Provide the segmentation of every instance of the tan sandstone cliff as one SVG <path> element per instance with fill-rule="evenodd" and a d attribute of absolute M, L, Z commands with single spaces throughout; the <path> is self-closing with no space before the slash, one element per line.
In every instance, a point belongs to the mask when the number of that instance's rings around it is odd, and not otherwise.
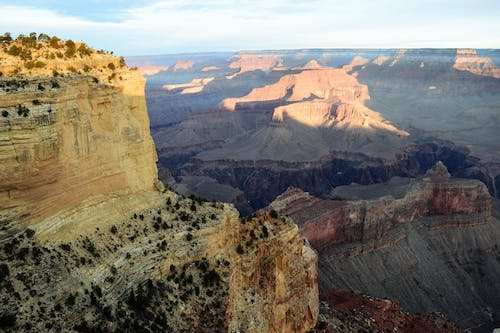
<path fill-rule="evenodd" d="M 120 59 L 109 54 L 93 51 L 71 54 L 66 43 L 59 41 L 55 48 L 44 43 L 25 45 L 18 40 L 11 44 L 30 50 L 32 60 L 19 59 L 4 47 L 0 59 L 0 187 L 0 331 L 144 331 L 205 332 L 220 331 L 243 332 L 304 332 L 315 325 L 318 311 L 316 256 L 303 240 L 296 225 L 288 219 L 265 215 L 240 222 L 236 209 L 226 205 L 185 198 L 165 190 L 157 182 L 156 155 L 150 134 L 144 96 L 144 80 L 139 72 L 125 68 Z M 28 62 L 46 59 L 43 66 L 33 68 Z M 61 52 L 62 58 L 51 59 L 50 52 Z"/>

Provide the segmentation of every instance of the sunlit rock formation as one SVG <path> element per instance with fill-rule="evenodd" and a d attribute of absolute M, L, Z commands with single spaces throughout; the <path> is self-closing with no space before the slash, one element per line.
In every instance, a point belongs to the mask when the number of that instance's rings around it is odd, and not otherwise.
<path fill-rule="evenodd" d="M 498 217 L 492 216 L 492 200 L 485 186 L 480 181 L 450 178 L 443 164 L 439 164 L 421 180 L 395 179 L 388 183 L 368 186 L 353 185 L 336 188 L 332 194 L 337 200 L 319 199 L 297 189 L 289 189 L 269 206 L 282 214 L 291 216 L 298 224 L 302 233 L 319 253 L 319 283 L 322 294 L 333 288 L 353 290 L 380 297 L 390 297 L 398 300 L 406 311 L 425 313 L 438 311 L 462 328 L 472 329 L 479 332 L 486 331 L 499 322 L 499 284 L 496 277 L 500 270 L 498 259 L 499 253 L 500 225 Z"/>
<path fill-rule="evenodd" d="M 186 332 L 242 331 L 249 332 L 305 332 L 315 325 L 318 312 L 317 258 L 290 219 L 267 214 L 243 221 L 234 207 L 193 197 L 186 198 L 169 191 L 157 180 L 156 155 L 150 135 L 144 97 L 144 80 L 138 71 L 127 69 L 120 58 L 87 48 L 56 40 L 53 44 L 35 39 L 15 40 L 11 45 L 28 50 L 34 60 L 47 58 L 47 62 L 33 66 L 18 55 L 1 53 L 0 72 L 0 254 L 0 330 L 17 331 L 113 332 L 118 331 L 138 332 L 151 331 Z M 61 52 L 59 60 L 51 59 L 51 52 Z"/>

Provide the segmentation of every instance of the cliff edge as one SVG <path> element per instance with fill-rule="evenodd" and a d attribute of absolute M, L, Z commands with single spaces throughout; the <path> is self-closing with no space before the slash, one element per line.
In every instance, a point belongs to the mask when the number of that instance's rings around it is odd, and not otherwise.
<path fill-rule="evenodd" d="M 92 50 L 84 44 L 60 40 L 54 37 L 30 35 L 3 42 L 0 54 L 0 252 L 0 331 L 129 332 L 211 332 L 215 331 L 268 332 L 304 332 L 315 325 L 318 314 L 317 258 L 291 219 L 263 215 L 242 221 L 233 207 L 192 197 L 186 198 L 166 190 L 157 180 L 156 155 L 150 134 L 144 96 L 144 80 L 138 71 L 126 67 L 122 59 L 105 52 Z"/>

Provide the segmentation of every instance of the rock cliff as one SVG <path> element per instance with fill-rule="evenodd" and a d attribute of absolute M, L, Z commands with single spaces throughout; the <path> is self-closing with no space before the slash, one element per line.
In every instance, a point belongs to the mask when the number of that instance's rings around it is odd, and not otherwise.
<path fill-rule="evenodd" d="M 290 219 L 264 215 L 244 220 L 238 219 L 238 212 L 231 206 L 194 198 L 189 199 L 165 190 L 157 180 L 156 157 L 150 133 L 144 98 L 144 80 L 138 72 L 124 67 L 120 58 L 88 48 L 78 54 L 79 47 L 64 41 L 39 41 L 15 40 L 12 45 L 30 51 L 34 62 L 48 54 L 45 66 L 32 67 L 16 54 L 1 55 L 0 70 L 8 75 L 0 77 L 0 228 L 0 331 L 25 331 L 106 332 L 119 331 L 140 332 L 149 331 L 198 332 L 228 331 L 235 332 L 304 332 L 315 325 L 318 312 L 317 257 Z M 60 60 L 51 59 L 50 52 L 61 52 Z M 72 68 L 65 70 L 55 69 L 66 65 Z"/>
<path fill-rule="evenodd" d="M 398 302 L 390 299 L 380 299 L 350 291 L 335 289 L 321 295 L 320 314 L 318 324 L 316 328 L 313 332 L 330 333 L 337 333 L 350 332 L 354 333 L 369 332 L 375 333 L 384 332 L 422 333 L 426 332 L 439 333 L 463 333 L 467 331 L 458 328 L 440 313 L 434 313 L 423 315 L 410 314 L 404 311 L 400 306 Z"/>
<path fill-rule="evenodd" d="M 236 69 L 240 70 L 227 78 L 233 78 L 246 72 L 256 71 L 254 70 L 268 71 L 276 67 L 282 66 L 282 62 L 280 54 L 275 54 L 267 55 L 269 54 L 249 53 L 243 53 L 234 55 L 231 59 L 231 63 L 229 64 L 229 68 Z"/>
<path fill-rule="evenodd" d="M 241 221 L 235 209 L 226 205 L 189 199 L 168 192 L 162 195 L 157 194 L 146 209 L 108 219 L 102 213 L 102 205 L 79 206 L 78 212 L 64 211 L 7 240 L 0 252 L 0 265 L 2 269 L 0 298 L 4 304 L 0 316 L 0 329 L 21 330 L 29 328 L 38 331 L 50 329 L 57 331 L 161 331 L 184 332 L 214 331 L 267 332 L 304 332 L 315 325 L 318 311 L 316 255 L 304 242 L 295 224 L 286 218 L 275 219 L 266 215 L 250 220 Z M 78 220 L 97 214 L 100 218 L 99 223 L 78 227 Z M 49 227 L 64 219 L 71 224 L 71 229 Z M 116 209 L 127 203 L 115 200 Z"/>
<path fill-rule="evenodd" d="M 76 204 L 89 197 L 98 196 L 128 196 L 143 192 L 152 192 L 157 179 L 156 154 L 149 130 L 149 124 L 144 97 L 144 79 L 138 72 L 122 66 L 119 58 L 106 54 L 95 54 L 81 58 L 76 56 L 56 61 L 49 58 L 43 68 L 26 69 L 26 62 L 17 74 L 0 77 L 0 192 L 1 223 L 5 226 L 16 226 L 34 223 L 62 209 Z M 8 73 L 9 68 L 14 67 L 16 57 L 7 53 L 0 64 L 0 71 Z M 42 54 L 52 49 L 47 46 L 32 50 L 32 57 L 40 59 Z"/>
<path fill-rule="evenodd" d="M 496 277 L 500 270 L 499 255 L 500 223 L 491 213 L 491 198 L 484 184 L 478 181 L 451 178 L 439 167 L 424 178 L 415 180 L 396 179 L 387 184 L 365 186 L 355 185 L 341 187 L 334 191 L 335 196 L 344 200 L 322 200 L 296 189 L 290 189 L 269 206 L 279 212 L 290 216 L 298 223 L 302 232 L 319 253 L 319 282 L 322 293 L 334 288 L 355 290 L 379 297 L 390 297 L 400 301 L 404 309 L 414 312 L 441 312 L 461 327 L 479 332 L 486 331 L 499 322 L 499 303 L 500 286 Z"/>
<path fill-rule="evenodd" d="M 486 76 L 490 76 L 496 78 L 500 78 L 500 68 L 496 67 L 492 59 L 486 56 L 482 56 L 477 54 L 476 50 L 470 49 L 457 49 L 457 56 L 455 61 L 454 68 L 460 70 L 464 71 L 468 71 L 475 74 Z"/>

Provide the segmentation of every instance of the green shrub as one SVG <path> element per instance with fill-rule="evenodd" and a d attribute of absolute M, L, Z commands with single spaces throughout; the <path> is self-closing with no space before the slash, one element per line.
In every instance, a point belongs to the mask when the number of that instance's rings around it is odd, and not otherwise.
<path fill-rule="evenodd" d="M 10 273 L 8 265 L 4 263 L 0 263 L 0 284 L 4 279 L 5 281 L 5 278 L 9 277 Z"/>
<path fill-rule="evenodd" d="M 42 33 L 41 32 L 38 36 L 38 41 L 41 42 L 49 42 L 50 40 L 50 36 L 46 34 Z"/>
<path fill-rule="evenodd" d="M 63 243 L 58 246 L 63 250 L 67 252 L 70 252 L 71 250 L 71 246 L 69 244 Z"/>
<path fill-rule="evenodd" d="M 27 227 L 25 234 L 26 232 L 26 236 L 29 238 L 32 238 L 35 234 L 35 230 L 28 228 Z"/>
<path fill-rule="evenodd" d="M 52 48 L 59 48 L 59 44 L 60 40 L 58 37 L 54 36 L 50 38 L 50 42 L 49 43 Z"/>
<path fill-rule="evenodd" d="M 0 314 L 0 328 L 3 328 L 12 327 L 16 325 L 17 315 L 12 313 L 2 313 L 4 314 Z"/>
<path fill-rule="evenodd" d="M 67 40 L 65 43 L 65 45 L 67 48 L 65 52 L 65 56 L 68 58 L 72 58 L 75 55 L 76 51 L 76 47 L 75 43 L 71 40 Z"/>
<path fill-rule="evenodd" d="M 30 110 L 26 107 L 22 105 L 18 105 L 18 114 L 19 116 L 23 115 L 21 116 L 26 117 L 29 115 Z"/>
<path fill-rule="evenodd" d="M 13 39 L 12 40 L 11 33 L 9 32 L 5 32 L 3 36 L 0 36 L 0 43 L 11 43 Z"/>
<path fill-rule="evenodd" d="M 9 49 L 7 53 L 10 55 L 15 56 L 19 56 L 21 54 L 22 50 L 22 48 L 15 45 L 12 45 Z"/>
<path fill-rule="evenodd" d="M 72 308 L 70 307 L 74 306 L 76 298 L 76 295 L 73 295 L 71 292 L 67 298 L 65 303 L 67 307 Z"/>
<path fill-rule="evenodd" d="M 81 54 L 79 55 L 86 56 L 91 55 L 93 53 L 91 48 L 90 48 L 84 43 L 82 43 L 78 48 L 78 50 L 77 51 Z"/>
<path fill-rule="evenodd" d="M 29 61 L 24 64 L 25 68 L 27 68 L 29 70 L 34 68 L 35 67 L 35 63 L 33 61 Z"/>

